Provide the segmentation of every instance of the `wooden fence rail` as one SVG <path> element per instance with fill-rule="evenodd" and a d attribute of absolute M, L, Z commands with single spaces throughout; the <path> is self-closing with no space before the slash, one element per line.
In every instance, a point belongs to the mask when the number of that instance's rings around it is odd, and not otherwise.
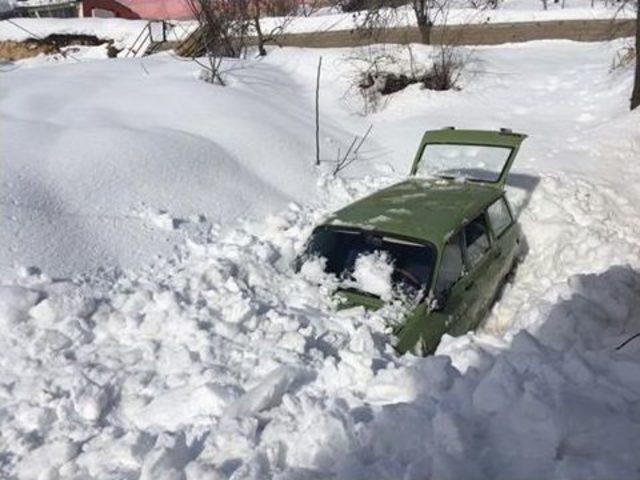
<path fill-rule="evenodd" d="M 432 44 L 440 44 L 445 41 L 459 45 L 492 45 L 550 39 L 562 39 L 578 41 L 603 41 L 635 35 L 635 19 L 596 19 L 594 20 L 564 20 L 483 24 L 436 26 L 432 29 L 431 38 Z M 278 36 L 277 43 L 282 46 L 288 46 L 312 48 L 336 48 L 362 46 L 377 43 L 389 43 L 404 44 L 421 42 L 420 31 L 415 27 L 398 27 L 375 32 L 371 35 L 364 35 L 356 31 L 343 30 L 285 34 Z M 185 56 L 195 56 L 201 47 L 200 32 L 197 30 L 175 48 L 178 54 Z M 254 38 L 249 38 L 249 44 L 253 43 Z"/>

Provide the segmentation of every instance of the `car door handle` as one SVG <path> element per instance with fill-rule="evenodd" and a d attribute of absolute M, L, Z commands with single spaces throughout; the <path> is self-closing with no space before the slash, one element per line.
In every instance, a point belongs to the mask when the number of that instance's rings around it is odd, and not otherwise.
<path fill-rule="evenodd" d="M 475 284 L 475 282 L 469 282 L 465 287 L 465 291 L 467 291 L 471 289 Z"/>

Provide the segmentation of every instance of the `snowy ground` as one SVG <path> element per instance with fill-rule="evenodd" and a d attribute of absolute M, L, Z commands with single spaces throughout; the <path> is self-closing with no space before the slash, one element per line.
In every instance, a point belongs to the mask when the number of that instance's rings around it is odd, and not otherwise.
<path fill-rule="evenodd" d="M 432 21 L 437 24 L 450 24 L 501 23 L 564 20 L 610 19 L 616 12 L 619 18 L 634 15 L 631 8 L 621 9 L 614 3 L 595 2 L 592 7 L 591 0 L 570 0 L 563 2 L 565 7 L 560 3 L 548 2 L 548 9 L 544 11 L 542 0 L 506 0 L 496 9 L 479 9 L 470 7 L 471 1 L 458 0 L 449 3 L 450 7 L 448 11 L 435 13 Z M 363 14 L 355 13 L 344 13 L 335 8 L 324 8 L 307 17 L 297 17 L 292 20 L 285 20 L 281 18 L 268 18 L 263 21 L 263 30 L 267 31 L 274 27 L 285 25 L 286 31 L 291 33 L 316 32 L 339 30 L 351 30 L 358 25 Z M 412 9 L 408 6 L 395 9 L 395 15 L 389 19 L 389 25 L 402 26 L 415 26 L 415 15 Z"/>
<path fill-rule="evenodd" d="M 445 15 L 439 14 L 432 20 L 438 23 L 458 24 L 475 23 L 493 23 L 568 20 L 610 19 L 615 15 L 620 18 L 634 15 L 630 8 L 619 10 L 619 5 L 613 3 L 607 5 L 601 0 L 596 2 L 591 7 L 591 0 L 565 0 L 561 3 L 549 2 L 548 9 L 544 11 L 541 0 L 504 0 L 498 9 L 482 9 L 470 8 L 470 2 L 462 0 L 452 3 L 451 10 Z M 51 34 L 79 34 L 94 35 L 102 39 L 114 40 L 114 45 L 118 48 L 131 47 L 147 24 L 147 20 L 137 20 L 92 18 L 48 19 L 15 18 L 10 21 L 0 21 L 0 41 L 10 40 L 21 41 L 31 37 L 45 37 Z M 352 13 L 344 13 L 335 8 L 322 8 L 310 15 L 287 18 L 264 18 L 261 25 L 265 32 L 281 28 L 290 33 L 315 32 L 353 29 L 359 23 L 359 16 Z M 174 27 L 168 31 L 167 38 L 171 41 L 182 40 L 197 26 L 193 21 L 170 21 Z M 414 14 L 410 8 L 399 8 L 393 21 L 399 26 L 415 24 Z M 153 38 L 158 41 L 161 37 L 161 25 L 154 22 Z M 0 12 L 3 4 L 0 0 Z"/>
<path fill-rule="evenodd" d="M 93 18 L 77 18 L 63 19 L 53 18 L 47 19 L 15 18 L 8 21 L 0 21 L 0 41 L 6 40 L 21 41 L 31 38 L 43 38 L 52 34 L 78 34 L 93 35 L 103 39 L 113 39 L 118 48 L 132 44 L 148 22 L 141 20 L 107 19 Z"/>
<path fill-rule="evenodd" d="M 0 116 L 2 141 L 0 259 L 3 270 L 0 304 L 0 476 L 8 478 L 142 479 L 505 478 L 638 478 L 640 466 L 635 447 L 640 439 L 640 341 L 614 348 L 640 329 L 640 224 L 638 220 L 640 115 L 627 113 L 631 72 L 608 72 L 618 44 L 547 42 L 480 48 L 461 92 L 434 93 L 415 86 L 393 96 L 379 112 L 363 118 L 358 97 L 349 92 L 352 50 L 275 50 L 262 62 L 249 61 L 228 74 L 229 87 L 214 87 L 198 80 L 196 66 L 164 54 L 142 60 L 30 60 L 0 77 Z M 530 252 L 481 331 L 443 342 L 434 358 L 397 357 L 390 348 L 385 325 L 400 314 L 394 306 L 373 314 L 356 309 L 338 313 L 316 275 L 294 273 L 290 265 L 314 223 L 334 208 L 405 175 L 422 131 L 447 125 L 480 128 L 507 126 L 530 134 L 512 176 L 509 193 L 520 214 Z M 332 180 L 313 169 L 313 88 L 318 54 L 324 58 L 322 93 L 323 170 L 328 170 L 337 152 L 373 123 L 372 135 L 345 178 Z M 72 275 L 99 267 L 132 267 L 122 274 L 111 270 L 82 279 Z M 425 47 L 414 47 L 417 57 L 428 54 Z M 149 252 L 164 254 L 153 262 Z"/>

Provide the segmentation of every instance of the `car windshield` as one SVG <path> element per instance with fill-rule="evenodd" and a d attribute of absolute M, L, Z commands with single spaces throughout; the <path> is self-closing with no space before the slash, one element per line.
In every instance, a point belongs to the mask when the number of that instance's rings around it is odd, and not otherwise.
<path fill-rule="evenodd" d="M 315 231 L 309 243 L 307 250 L 307 256 L 318 256 L 326 259 L 325 271 L 333 274 L 343 279 L 349 279 L 353 273 L 356 262 L 359 257 L 379 252 L 387 257 L 393 267 L 391 279 L 394 288 L 399 288 L 405 291 L 419 291 L 430 285 L 436 256 L 434 248 L 423 244 L 364 231 L 328 228 L 322 228 Z"/>
<path fill-rule="evenodd" d="M 512 148 L 481 145 L 445 144 L 428 144 L 424 149 L 416 170 L 416 175 L 431 176 L 450 178 L 462 178 L 479 181 L 490 182 L 497 182 L 512 152 Z"/>

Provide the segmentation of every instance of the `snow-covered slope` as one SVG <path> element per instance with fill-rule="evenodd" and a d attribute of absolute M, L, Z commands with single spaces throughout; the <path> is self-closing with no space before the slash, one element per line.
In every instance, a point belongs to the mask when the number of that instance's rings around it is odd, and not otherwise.
<path fill-rule="evenodd" d="M 44 70 L 20 69 L 3 76 L 0 103 L 3 138 L 12 139 L 2 143 L 2 178 L 3 225 L 1 229 L 0 263 L 5 269 L 13 263 L 37 265 L 51 273 L 67 275 L 106 266 L 133 266 L 148 262 L 157 253 L 167 254 L 181 238 L 184 230 L 201 230 L 211 222 L 225 223 L 244 217 L 256 218 L 285 206 L 289 201 L 314 197 L 313 138 L 313 112 L 305 95 L 308 89 L 289 76 L 286 70 L 265 62 L 235 76 L 229 88 L 213 87 L 198 79 L 196 66 L 167 56 L 143 61 L 69 63 Z"/>
<path fill-rule="evenodd" d="M 97 265 L 134 264 L 130 250 L 160 252 L 167 226 L 176 235 L 201 231 L 198 213 L 224 225 L 182 244 L 176 254 L 124 273 L 96 275 L 85 281 L 53 279 L 30 268 L 5 276 L 0 291 L 0 422 L 0 476 L 11 478 L 181 479 L 470 478 L 637 478 L 640 466 L 635 446 L 640 440 L 640 339 L 615 349 L 640 329 L 640 267 L 639 176 L 634 162 L 640 152 L 640 116 L 626 112 L 631 74 L 608 71 L 618 44 L 535 43 L 477 49 L 477 61 L 460 92 L 435 93 L 412 87 L 394 96 L 382 111 L 365 118 L 358 115 L 358 98 L 348 93 L 351 51 L 274 50 L 266 59 L 229 74 L 226 89 L 198 82 L 193 65 L 162 55 L 139 61 L 101 61 L 20 68 L 0 77 L 2 135 L 13 140 L 2 144 L 2 256 L 5 269 L 13 262 L 43 265 L 55 273 Z M 375 313 L 355 309 L 337 313 L 328 294 L 331 278 L 319 285 L 313 267 L 294 274 L 291 263 L 311 228 L 325 213 L 365 193 L 403 178 L 422 130 L 447 125 L 483 128 L 507 126 L 530 134 L 508 186 L 529 244 L 529 253 L 481 331 L 458 338 L 446 338 L 433 358 L 394 355 L 385 325 L 402 314 L 394 305 Z M 323 170 L 373 121 L 372 135 L 346 177 L 333 180 L 313 169 L 313 93 L 318 53 L 323 54 L 322 112 Z M 427 54 L 425 47 L 415 47 L 416 59 Z"/>

